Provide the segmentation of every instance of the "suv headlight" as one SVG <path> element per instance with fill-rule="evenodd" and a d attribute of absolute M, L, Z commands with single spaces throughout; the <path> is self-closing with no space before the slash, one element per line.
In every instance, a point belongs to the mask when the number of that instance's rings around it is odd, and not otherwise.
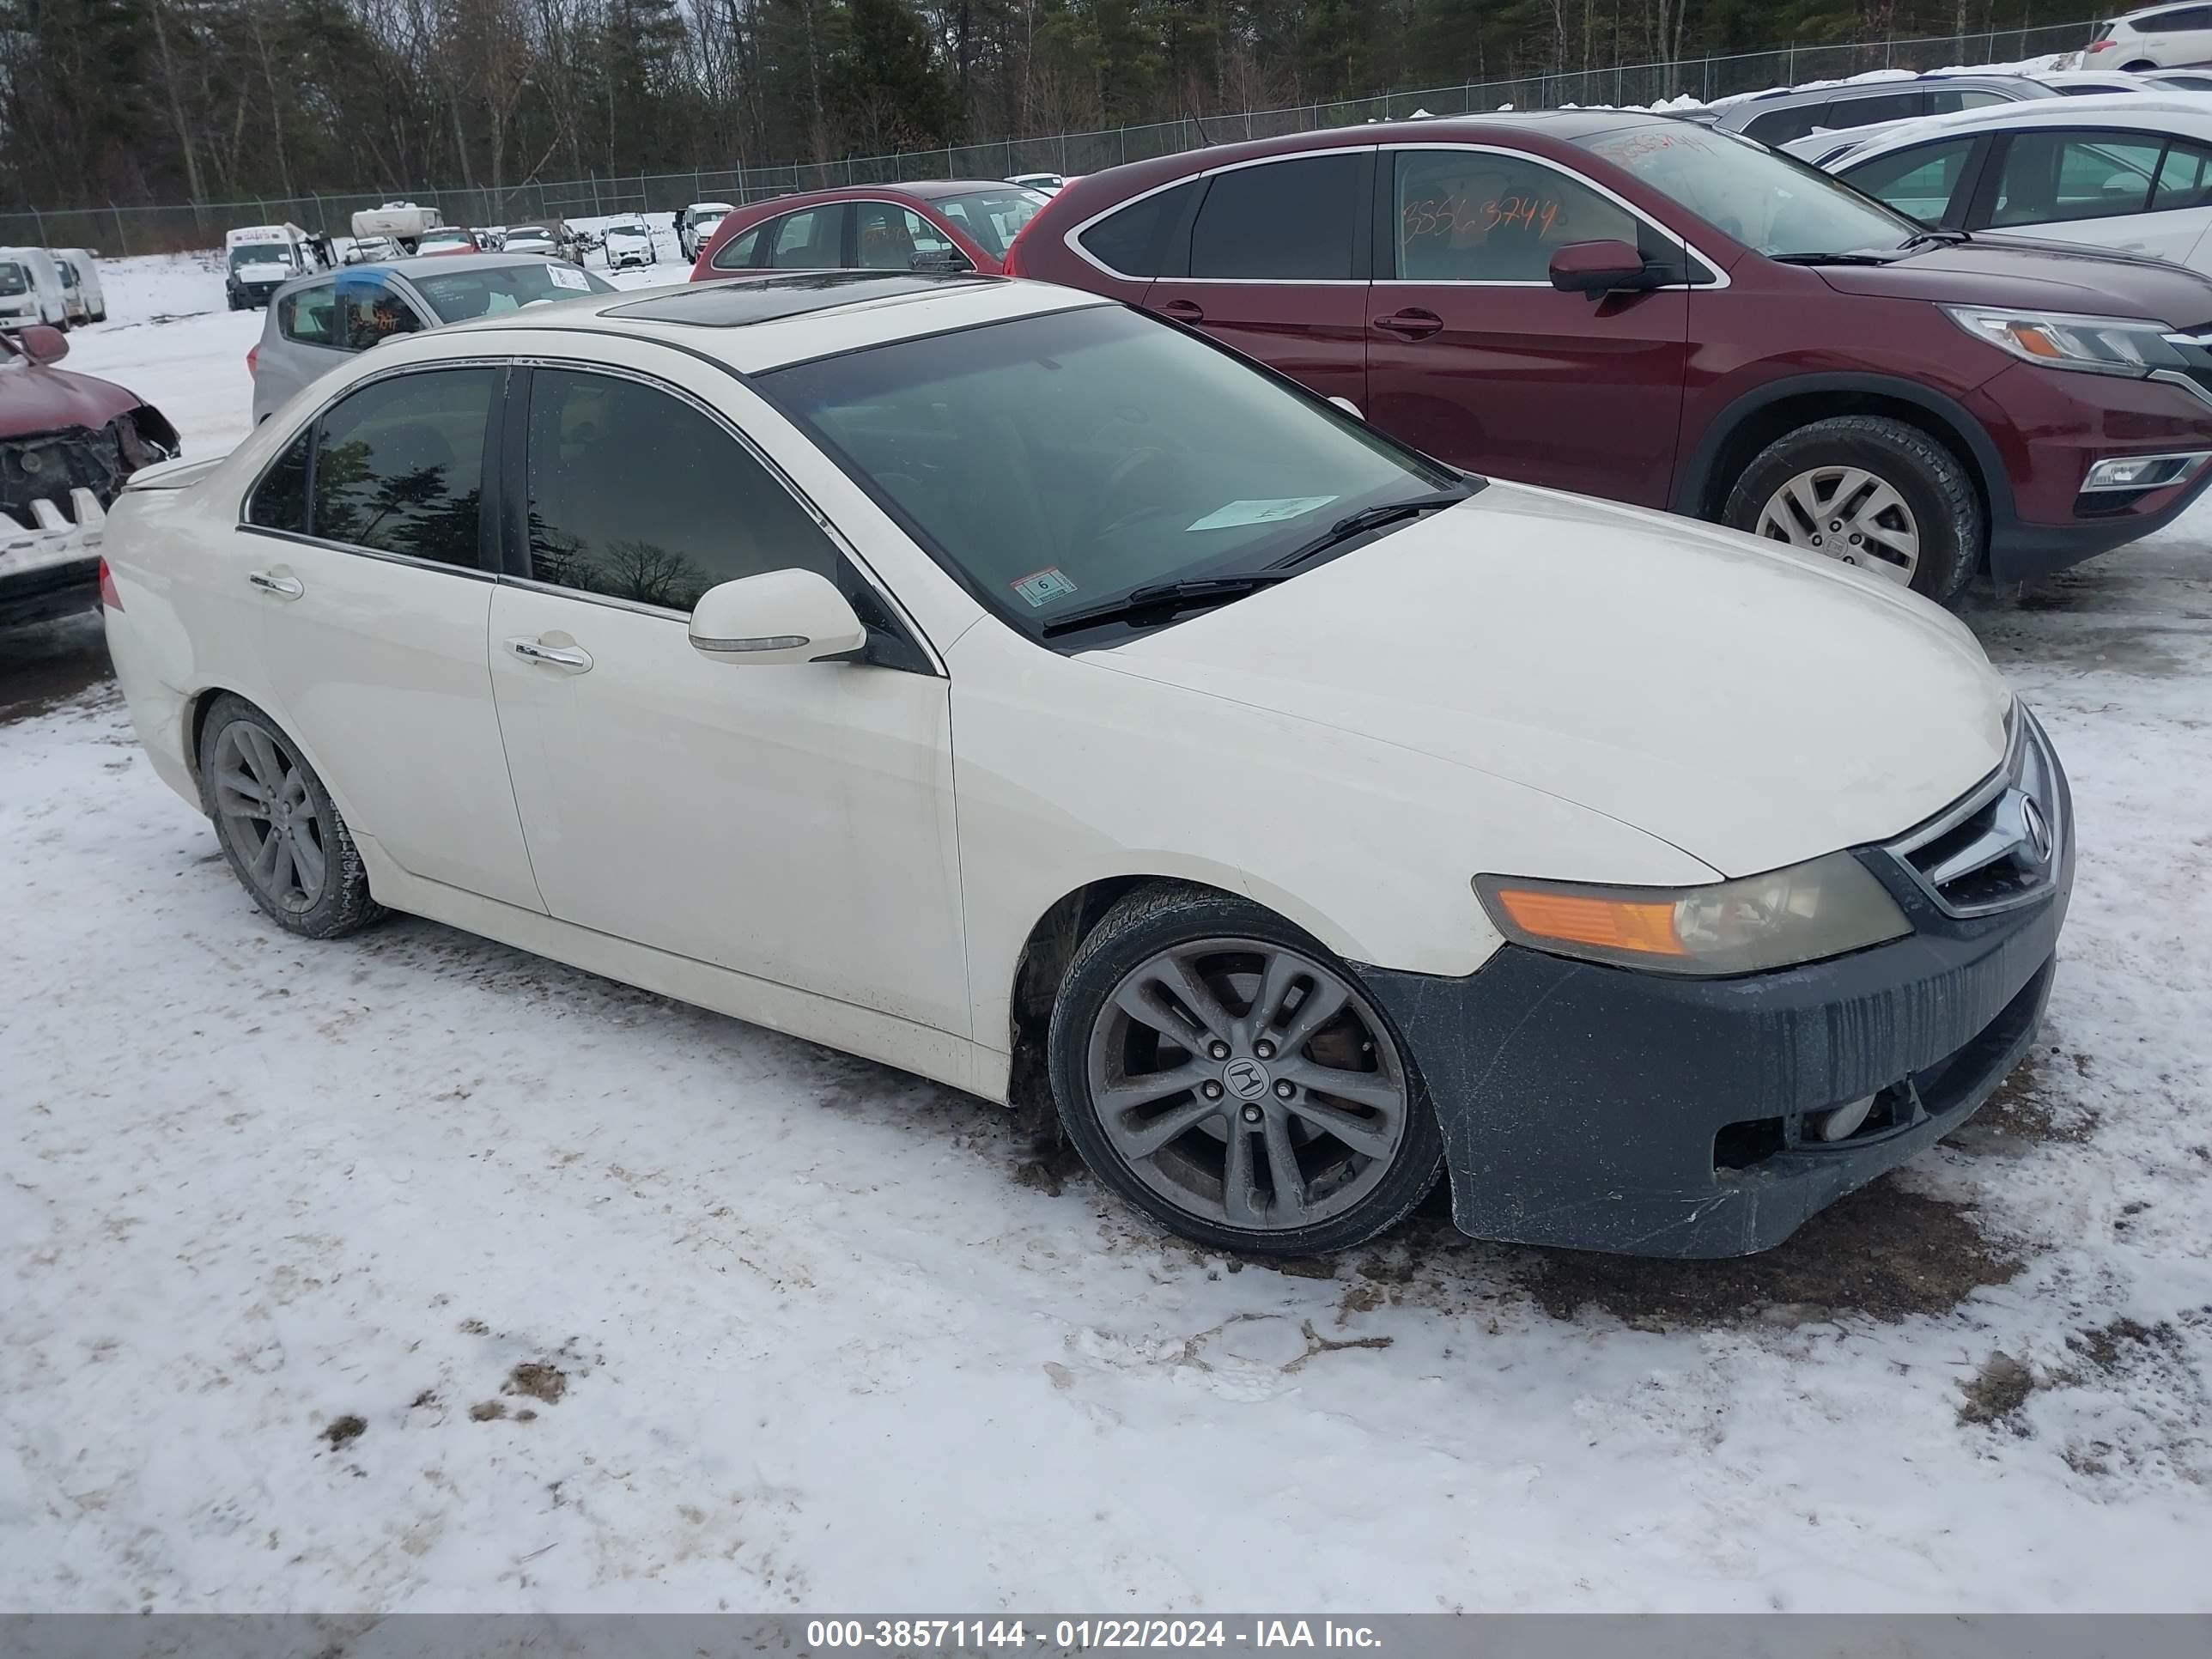
<path fill-rule="evenodd" d="M 1849 853 L 1838 851 L 1795 866 L 1747 878 L 1686 888 L 1609 887 L 1488 875 L 1475 877 L 1474 888 L 1492 922 L 1507 939 L 1546 952 L 1683 975 L 1739 975 L 1820 960 L 1901 937 L 1911 932 L 1911 924 L 1878 879 Z"/>
<path fill-rule="evenodd" d="M 2169 325 L 2146 319 L 2023 311 L 1981 307 L 1946 305 L 1941 308 L 1966 331 L 2027 361 L 2051 368 L 2143 378 L 2157 370 L 2185 368 L 2185 360 L 2165 338 Z"/>

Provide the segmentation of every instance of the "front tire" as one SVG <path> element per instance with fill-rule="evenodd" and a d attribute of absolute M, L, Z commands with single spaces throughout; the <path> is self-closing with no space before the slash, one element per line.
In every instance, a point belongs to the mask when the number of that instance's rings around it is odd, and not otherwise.
<path fill-rule="evenodd" d="M 1953 599 L 1982 565 L 1986 549 L 1986 517 L 1969 473 L 1951 450 L 1917 427 L 1887 417 L 1850 416 L 1814 422 L 1778 438 L 1759 453 L 1739 477 L 1727 498 L 1722 520 L 1733 527 L 1869 569 L 1940 603 Z"/>
<path fill-rule="evenodd" d="M 1173 1232 L 1206 1247 L 1261 1256 L 1296 1257 L 1350 1249 L 1400 1223 L 1432 1188 L 1443 1167 L 1443 1139 L 1417 1073 L 1396 1032 L 1344 963 L 1301 929 L 1248 902 L 1203 889 L 1164 884 L 1135 891 L 1113 908 L 1074 953 L 1053 1012 L 1048 1042 L 1054 1097 L 1067 1135 L 1098 1179 Z"/>
<path fill-rule="evenodd" d="M 342 816 L 322 781 L 282 729 L 260 708 L 234 695 L 223 694 L 210 708 L 201 732 L 199 769 L 204 807 L 214 822 L 226 860 L 255 902 L 285 930 L 308 939 L 333 939 L 357 931 L 386 914 L 372 896 L 362 858 Z"/>

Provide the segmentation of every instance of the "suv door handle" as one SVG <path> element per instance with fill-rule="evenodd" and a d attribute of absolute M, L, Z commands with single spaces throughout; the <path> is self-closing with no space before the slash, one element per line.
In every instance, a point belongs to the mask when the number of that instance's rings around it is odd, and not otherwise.
<path fill-rule="evenodd" d="M 1162 314 L 1180 322 L 1194 325 L 1204 322 L 1204 313 L 1202 307 L 1195 302 L 1188 300 L 1173 300 L 1163 303 L 1158 308 Z"/>
<path fill-rule="evenodd" d="M 594 665 L 594 659 L 580 647 L 549 645 L 532 638 L 511 638 L 504 642 L 511 653 L 526 661 L 553 667 L 571 672 L 586 672 Z"/>
<path fill-rule="evenodd" d="M 269 569 L 252 572 L 246 577 L 249 582 L 258 588 L 285 600 L 295 599 L 304 594 L 304 584 L 282 566 Z"/>
<path fill-rule="evenodd" d="M 1374 327 L 1409 340 L 1425 338 L 1441 331 L 1443 325 L 1443 319 L 1434 313 L 1422 308 L 1406 308 L 1389 315 L 1372 319 Z"/>

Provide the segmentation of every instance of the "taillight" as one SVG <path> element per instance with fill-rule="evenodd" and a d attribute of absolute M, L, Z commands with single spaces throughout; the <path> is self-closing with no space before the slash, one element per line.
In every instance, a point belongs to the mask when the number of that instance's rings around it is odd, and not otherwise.
<path fill-rule="evenodd" d="M 246 362 L 250 376 L 258 376 L 258 343 L 250 348 L 246 356 Z"/>
<path fill-rule="evenodd" d="M 104 607 L 121 611 L 123 607 L 118 591 L 107 562 L 102 556 L 98 566 L 98 588 L 100 602 Z"/>
<path fill-rule="evenodd" d="M 2115 43 L 2109 40 L 2100 40 L 2090 44 L 2087 49 L 2087 52 L 2092 53 L 2111 48 Z"/>

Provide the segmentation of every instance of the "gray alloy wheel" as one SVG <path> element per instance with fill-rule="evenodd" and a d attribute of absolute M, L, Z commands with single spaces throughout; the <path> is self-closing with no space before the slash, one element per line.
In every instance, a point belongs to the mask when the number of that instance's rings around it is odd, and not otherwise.
<path fill-rule="evenodd" d="M 309 938 L 334 938 L 360 929 L 385 914 L 370 892 L 363 861 L 336 804 L 315 772 L 282 730 L 260 708 L 233 695 L 223 694 L 210 707 L 201 729 L 198 759 L 203 805 L 213 821 L 227 861 L 260 908 L 289 931 Z"/>
<path fill-rule="evenodd" d="M 1407 1084 L 1395 1041 L 1361 996 L 1334 970 L 1298 951 L 1249 939 L 1207 939 L 1158 952 L 1123 977 L 1092 1030 L 1088 1061 L 1091 1102 L 1109 1139 L 1140 1180 L 1178 1210 L 1233 1227 L 1273 1231 L 1303 1229 L 1341 1215 L 1369 1194 L 1395 1159 L 1409 1121 Z"/>
<path fill-rule="evenodd" d="M 289 744 L 256 722 L 234 719 L 216 733 L 209 781 L 217 826 L 248 889 L 271 910 L 300 916 L 315 909 L 328 882 L 332 830 L 307 786 L 308 774 Z"/>
<path fill-rule="evenodd" d="M 1822 554 L 1883 575 L 1902 586 L 1911 586 L 1921 562 L 1921 531 L 1910 506 L 1893 484 L 1862 467 L 1832 464 L 1799 471 L 1773 490 L 1760 512 L 1753 533 Z"/>

